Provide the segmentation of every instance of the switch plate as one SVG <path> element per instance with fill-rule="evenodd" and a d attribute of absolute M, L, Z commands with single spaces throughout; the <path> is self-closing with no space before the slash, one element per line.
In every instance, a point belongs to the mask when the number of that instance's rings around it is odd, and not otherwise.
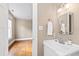
<path fill-rule="evenodd" d="M 39 26 L 39 30 L 43 30 L 43 26 Z"/>

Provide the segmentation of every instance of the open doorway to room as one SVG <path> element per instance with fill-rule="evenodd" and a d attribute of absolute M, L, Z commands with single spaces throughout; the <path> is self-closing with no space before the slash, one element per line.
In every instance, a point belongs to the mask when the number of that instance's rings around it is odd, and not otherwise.
<path fill-rule="evenodd" d="M 9 11 L 8 15 L 9 13 L 8 20 L 8 39 L 9 43 L 8 44 L 8 49 L 9 55 L 16 56 L 32 56 L 32 4 L 30 3 L 10 3 L 9 6 L 9 10 L 7 11 Z"/>

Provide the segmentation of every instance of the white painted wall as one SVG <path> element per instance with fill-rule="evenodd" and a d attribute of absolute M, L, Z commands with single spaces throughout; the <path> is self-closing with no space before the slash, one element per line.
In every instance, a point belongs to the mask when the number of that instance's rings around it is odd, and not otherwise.
<path fill-rule="evenodd" d="M 8 55 L 8 5 L 6 4 L 0 4 L 0 56 Z"/>

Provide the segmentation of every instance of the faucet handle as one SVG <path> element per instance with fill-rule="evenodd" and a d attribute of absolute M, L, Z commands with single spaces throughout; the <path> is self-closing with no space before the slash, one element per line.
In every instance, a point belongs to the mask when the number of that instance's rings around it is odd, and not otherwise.
<path fill-rule="evenodd" d="M 68 38 L 68 44 L 71 45 L 72 43 L 72 42 L 71 38 Z"/>

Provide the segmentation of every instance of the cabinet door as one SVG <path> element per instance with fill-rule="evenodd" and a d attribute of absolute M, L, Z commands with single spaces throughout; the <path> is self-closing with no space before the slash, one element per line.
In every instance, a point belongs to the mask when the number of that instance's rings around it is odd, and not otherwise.
<path fill-rule="evenodd" d="M 58 54 L 52 49 L 44 45 L 44 56 L 58 56 Z"/>

